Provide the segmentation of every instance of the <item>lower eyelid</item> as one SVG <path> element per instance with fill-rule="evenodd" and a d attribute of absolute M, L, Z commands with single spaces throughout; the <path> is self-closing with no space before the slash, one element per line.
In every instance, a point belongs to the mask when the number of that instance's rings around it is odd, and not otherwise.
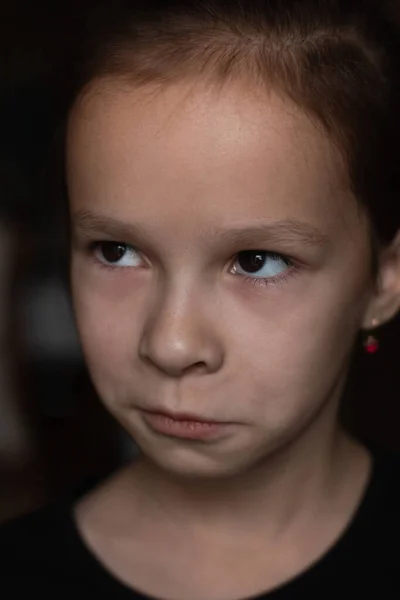
<path fill-rule="evenodd" d="M 238 274 L 241 279 L 247 284 L 254 285 L 260 285 L 265 287 L 270 286 L 284 285 L 286 281 L 299 275 L 299 268 L 294 265 L 290 267 L 280 275 L 277 275 L 269 277 L 254 277 L 250 275 L 246 275 Z"/>
<path fill-rule="evenodd" d="M 111 264 L 107 264 L 106 262 L 102 261 L 93 253 L 90 258 L 91 258 L 92 263 L 97 267 L 104 269 L 110 272 L 111 272 L 121 271 L 125 269 L 122 267 L 116 267 Z"/>

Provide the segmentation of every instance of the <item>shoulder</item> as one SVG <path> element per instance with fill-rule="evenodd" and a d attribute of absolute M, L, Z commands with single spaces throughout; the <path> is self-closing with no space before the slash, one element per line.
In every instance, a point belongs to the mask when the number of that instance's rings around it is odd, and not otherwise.
<path fill-rule="evenodd" d="M 354 523 L 355 527 L 356 539 L 363 542 L 363 551 L 378 558 L 376 552 L 381 556 L 383 561 L 388 560 L 388 555 L 397 565 L 399 557 L 397 552 L 393 553 L 393 549 L 397 547 L 400 536 L 400 455 L 396 455 L 385 452 L 374 451 L 373 455 L 374 459 L 374 465 L 369 485 Z"/>
<path fill-rule="evenodd" d="M 400 454 L 393 454 L 385 452 L 374 452 L 374 467 L 370 486 L 370 490 L 377 504 L 381 502 L 385 504 L 387 511 L 398 513 L 400 514 Z"/>
<path fill-rule="evenodd" d="M 0 524 L 0 580 L 7 591 L 12 589 L 12 595 L 7 597 L 17 598 L 38 592 L 44 597 L 69 597 L 78 590 L 87 589 L 90 594 L 97 587 L 98 570 L 78 532 L 74 515 L 76 503 L 81 497 L 101 481 L 101 477 L 92 477 L 79 484 L 54 503 L 12 520 Z"/>
<path fill-rule="evenodd" d="M 73 503 L 64 501 L 49 506 L 0 525 L 0 579 L 3 588 L 13 593 L 3 597 L 21 598 L 29 594 L 39 593 L 43 598 L 52 597 L 69 597 L 79 589 L 90 588 L 93 581 L 90 561 L 86 550 L 77 533 L 73 516 Z"/>
<path fill-rule="evenodd" d="M 48 562 L 57 556 L 64 544 L 64 534 L 68 520 L 68 508 L 60 505 L 52 505 L 4 523 L 0 527 L 0 564 L 4 574 L 5 568 L 25 564 L 27 569 L 35 569 L 42 560 Z"/>
<path fill-rule="evenodd" d="M 363 504 L 371 517 L 379 518 L 394 518 L 400 520 L 400 454 L 391 453 L 381 449 L 373 448 L 371 454 L 373 459 L 372 468 L 369 484 L 365 495 Z"/>

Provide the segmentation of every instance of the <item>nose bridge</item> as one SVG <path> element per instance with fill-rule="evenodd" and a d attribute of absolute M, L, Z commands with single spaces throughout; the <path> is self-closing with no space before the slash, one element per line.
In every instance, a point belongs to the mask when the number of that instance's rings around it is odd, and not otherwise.
<path fill-rule="evenodd" d="M 210 299 L 205 291 L 195 278 L 182 273 L 173 279 L 168 279 L 159 283 L 154 302 L 149 309 L 148 318 L 144 326 L 139 351 L 141 357 L 149 360 L 161 370 L 171 375 L 176 376 L 193 367 L 200 368 L 207 371 L 216 369 L 221 361 L 221 348 L 214 330 L 211 324 L 209 305 Z"/>
<path fill-rule="evenodd" d="M 166 282 L 160 291 L 155 307 L 153 318 L 153 331 L 160 334 L 164 332 L 168 337 L 178 335 L 180 330 L 184 334 L 196 329 L 196 320 L 200 317 L 201 311 L 201 296 L 199 292 L 196 288 L 195 282 L 186 281 L 183 284 L 182 280 Z"/>

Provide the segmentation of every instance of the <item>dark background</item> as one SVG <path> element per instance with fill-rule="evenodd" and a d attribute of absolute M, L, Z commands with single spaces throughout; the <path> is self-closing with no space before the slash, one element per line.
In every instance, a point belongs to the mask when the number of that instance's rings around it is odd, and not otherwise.
<path fill-rule="evenodd" d="M 71 1 L 54 6 L 41 2 L 18 2 L 0 7 L 0 384 L 0 521 L 42 504 L 88 477 L 102 475 L 130 456 L 134 450 L 132 443 L 101 407 L 85 370 L 77 339 L 64 276 L 62 236 L 58 217 L 59 199 L 48 191 L 48 174 L 55 149 L 54 141 L 61 114 L 54 83 L 62 78 L 63 54 L 79 23 L 81 4 Z M 399 424 L 400 364 L 399 357 L 400 323 L 398 319 L 379 331 L 380 351 L 372 357 L 363 352 L 361 342 L 357 350 L 343 408 L 343 419 L 356 434 L 370 442 L 400 452 Z"/>

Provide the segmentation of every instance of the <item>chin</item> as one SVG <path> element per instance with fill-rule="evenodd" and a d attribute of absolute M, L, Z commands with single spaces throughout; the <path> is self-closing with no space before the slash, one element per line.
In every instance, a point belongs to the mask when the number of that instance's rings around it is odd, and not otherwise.
<path fill-rule="evenodd" d="M 196 460 L 170 460 L 166 457 L 156 457 L 146 456 L 150 460 L 166 473 L 175 478 L 190 480 L 220 480 L 226 478 L 231 478 L 239 475 L 246 469 L 240 468 L 236 465 L 221 464 L 210 460 L 206 461 Z"/>
<path fill-rule="evenodd" d="M 136 439 L 142 455 L 150 462 L 163 471 L 173 477 L 190 480 L 201 479 L 218 480 L 232 478 L 242 475 L 261 461 L 244 449 L 238 449 L 223 450 L 214 446 L 192 446 L 180 443 L 162 444 L 156 446 Z"/>

